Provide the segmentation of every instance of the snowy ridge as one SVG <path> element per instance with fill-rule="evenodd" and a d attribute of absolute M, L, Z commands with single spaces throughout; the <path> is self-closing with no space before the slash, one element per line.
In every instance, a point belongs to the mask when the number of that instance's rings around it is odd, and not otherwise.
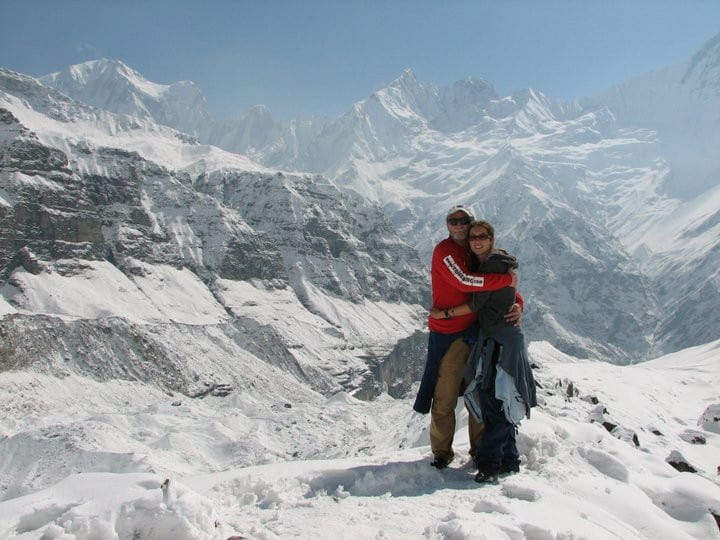
<path fill-rule="evenodd" d="M 611 224 L 622 232 L 618 238 L 641 263 L 643 269 L 657 289 L 662 310 L 672 315 L 660 323 L 656 335 L 669 351 L 688 343 L 700 343 L 704 316 L 717 303 L 718 275 L 717 267 L 720 262 L 719 192 L 720 166 L 716 150 L 720 145 L 720 136 L 717 128 L 720 116 L 720 35 L 712 39 L 687 62 L 636 78 L 607 92 L 589 103 L 601 103 L 614 110 L 619 122 L 655 131 L 665 162 L 660 167 L 646 169 L 644 181 L 634 185 L 622 183 L 608 203 L 622 210 L 610 215 Z M 717 327 L 717 319 L 713 318 L 712 324 Z"/>
<path fill-rule="evenodd" d="M 0 105 L 14 112 L 25 127 L 37 135 L 42 142 L 59 149 L 69 155 L 73 153 L 70 146 L 83 141 L 91 148 L 98 147 L 122 148 L 126 150 L 136 152 L 145 158 L 173 170 L 177 170 L 197 162 L 201 162 L 212 168 L 222 166 L 240 168 L 244 170 L 266 170 L 261 166 L 242 156 L 223 151 L 215 147 L 199 144 L 186 134 L 156 123 L 146 118 L 109 113 L 69 99 L 48 87 L 42 85 L 35 79 L 0 68 L 0 87 L 4 90 L 0 96 Z"/>

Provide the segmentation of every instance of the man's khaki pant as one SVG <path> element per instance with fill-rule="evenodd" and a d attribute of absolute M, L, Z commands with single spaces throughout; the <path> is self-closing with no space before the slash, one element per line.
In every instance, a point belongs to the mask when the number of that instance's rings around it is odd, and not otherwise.
<path fill-rule="evenodd" d="M 457 339 L 451 345 L 441 361 L 438 376 L 435 387 L 431 412 L 430 440 L 432 451 L 435 457 L 450 458 L 454 455 L 452 446 L 456 423 L 455 411 L 462 383 L 463 374 L 470 350 L 469 346 L 461 339 Z M 476 421 L 472 414 L 468 413 L 468 427 L 470 443 L 470 452 L 473 456 L 475 449 L 479 447 L 484 430 L 483 424 Z"/>

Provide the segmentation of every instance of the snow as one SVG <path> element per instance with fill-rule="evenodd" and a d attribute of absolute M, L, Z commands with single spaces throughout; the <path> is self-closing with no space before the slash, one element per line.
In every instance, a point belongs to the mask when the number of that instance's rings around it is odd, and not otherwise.
<path fill-rule="evenodd" d="M 68 70 L 72 77 L 81 83 L 86 84 L 95 71 L 109 70 L 115 67 L 119 73 L 129 81 L 133 85 L 150 96 L 158 97 L 169 88 L 167 85 L 162 85 L 148 81 L 138 73 L 119 61 L 111 61 L 103 59 L 101 60 L 96 60 L 70 66 Z M 62 74 L 54 73 L 46 76 L 48 80 L 56 79 Z"/>
<path fill-rule="evenodd" d="M 712 240 L 720 237 L 720 222 L 716 219 L 712 226 L 697 236 L 688 233 L 694 229 L 703 227 L 704 223 L 710 222 L 720 207 L 720 185 L 709 189 L 700 196 L 689 201 L 681 208 L 672 214 L 664 216 L 645 231 L 642 237 L 642 243 L 655 253 L 662 254 L 671 253 L 684 249 L 691 253 L 706 250 L 713 244 Z"/>
<path fill-rule="evenodd" d="M 18 311 L 10 304 L 8 302 L 4 297 L 0 296 L 0 316 L 7 315 L 5 314 L 14 313 Z"/>
<path fill-rule="evenodd" d="M 41 141 L 49 146 L 60 149 L 68 155 L 72 155 L 69 144 L 91 144 L 97 147 L 119 148 L 136 153 L 148 160 L 173 170 L 188 168 L 197 173 L 228 167 L 249 171 L 268 171 L 246 157 L 225 151 L 213 146 L 188 142 L 187 136 L 175 130 L 149 121 L 89 108 L 74 116 L 73 121 L 60 121 L 34 109 L 16 97 L 5 93 L 0 93 L 0 104 L 9 110 L 29 129 L 36 133 Z"/>
<path fill-rule="evenodd" d="M 43 528 L 42 539 L 97 538 L 153 538 L 194 539 L 213 538 L 214 514 L 211 502 L 181 485 L 173 485 L 167 489 L 161 489 L 161 482 L 151 475 L 135 474 L 120 475 L 87 473 L 72 476 L 58 483 L 55 488 L 57 494 L 52 501 L 42 499 L 28 502 L 25 498 L 14 499 L 8 506 L 10 511 L 20 515 L 16 528 L 17 537 L 34 538 L 39 528 Z M 59 523 L 44 527 L 51 520 Z M 143 531 L 139 537 L 136 531 Z"/>
<path fill-rule="evenodd" d="M 417 306 L 365 301 L 357 303 L 329 297 L 306 281 L 303 285 L 309 294 L 310 311 L 300 301 L 291 288 L 266 290 L 261 283 L 244 282 L 218 279 L 215 294 L 236 316 L 248 317 L 264 325 L 271 325 L 285 337 L 289 343 L 310 347 L 314 344 L 331 344 L 346 347 L 374 342 L 379 343 L 394 343 L 408 334 L 406 329 L 422 324 L 417 312 Z M 350 342 L 338 340 L 340 327 L 349 338 Z"/>
<path fill-rule="evenodd" d="M 0 427 L 2 454 L 35 478 L 29 484 L 16 477 L 14 487 L 5 485 L 0 510 L 0 538 L 192 538 L 225 539 L 234 535 L 262 539 L 285 538 L 643 538 L 664 539 L 720 537 L 713 514 L 720 514 L 720 485 L 716 473 L 720 436 L 701 422 L 707 406 L 719 407 L 717 390 L 720 386 L 720 341 L 633 366 L 619 366 L 568 357 L 543 341 L 530 344 L 539 384 L 540 405 L 519 429 L 518 444 L 523 464 L 519 474 L 502 478 L 495 486 L 473 483 L 474 470 L 467 459 L 466 413 L 460 409 L 455 445 L 458 460 L 441 472 L 429 467 L 428 417 L 411 412 L 412 397 L 362 402 L 342 392 L 328 398 L 306 391 L 296 392 L 270 387 L 259 393 L 195 399 L 171 397 L 153 388 L 152 382 L 94 381 L 71 375 L 61 380 L 31 372 L 0 373 L 0 397 L 4 405 Z M 684 457 L 698 472 L 678 472 L 666 462 L 673 452 Z M 690 429 L 702 434 L 706 444 L 694 444 L 682 435 Z M 622 427 L 610 433 L 595 419 L 602 419 Z M 636 433 L 639 447 L 627 436 Z"/>
<path fill-rule="evenodd" d="M 95 319 L 105 317 L 121 317 L 138 322 L 161 322 L 170 321 L 187 324 L 210 324 L 228 319 L 226 312 L 196 275 L 185 268 L 179 270 L 165 265 L 148 265 L 136 260 L 137 268 L 143 273 L 130 278 L 107 261 L 85 261 L 69 275 L 63 275 L 58 272 L 45 271 L 35 275 L 20 268 L 13 274 L 12 285 L 3 288 L 5 298 L 27 312 Z"/>

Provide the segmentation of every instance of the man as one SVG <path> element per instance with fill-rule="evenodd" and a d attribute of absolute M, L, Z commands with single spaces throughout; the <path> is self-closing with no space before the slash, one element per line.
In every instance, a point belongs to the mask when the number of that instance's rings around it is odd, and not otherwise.
<path fill-rule="evenodd" d="M 469 251 L 467 239 L 469 226 L 473 218 L 471 211 L 462 205 L 451 207 L 447 214 L 446 221 L 449 237 L 438 244 L 433 251 L 431 267 L 431 281 L 433 306 L 444 311 L 445 319 L 428 318 L 428 325 L 430 330 L 426 365 L 413 409 L 424 414 L 431 411 L 430 441 L 434 458 L 431 465 L 440 469 L 447 467 L 454 457 L 452 445 L 455 428 L 455 409 L 462 382 L 462 377 L 469 351 L 469 345 L 462 339 L 475 320 L 475 313 L 453 317 L 452 307 L 469 302 L 471 293 L 475 292 L 495 290 L 508 286 L 517 287 L 517 278 L 513 272 L 502 274 L 473 274 L 469 272 Z M 483 427 L 469 414 L 470 454 L 480 445 Z M 522 308 L 522 300 L 519 296 L 516 302 L 505 317 L 508 322 L 518 322 Z"/>

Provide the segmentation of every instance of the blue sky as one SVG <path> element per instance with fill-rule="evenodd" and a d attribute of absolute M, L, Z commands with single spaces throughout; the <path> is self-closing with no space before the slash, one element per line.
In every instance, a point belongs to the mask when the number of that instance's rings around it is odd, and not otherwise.
<path fill-rule="evenodd" d="M 720 0 L 517 0 L 475 1 L 401 0 L 256 0 L 176 1 L 36 0 L 0 0 L 0 66 L 37 76 L 61 70 L 72 64 L 102 57 L 122 60 L 152 81 L 166 84 L 182 80 L 193 80 L 204 92 L 213 115 L 220 118 L 236 115 L 254 104 L 266 104 L 277 117 L 285 120 L 310 113 L 335 116 L 399 76 L 405 68 L 411 68 L 420 81 L 443 85 L 471 76 L 488 79 L 502 95 L 531 85 L 555 98 L 587 97 L 638 74 L 685 60 L 720 31 Z"/>

